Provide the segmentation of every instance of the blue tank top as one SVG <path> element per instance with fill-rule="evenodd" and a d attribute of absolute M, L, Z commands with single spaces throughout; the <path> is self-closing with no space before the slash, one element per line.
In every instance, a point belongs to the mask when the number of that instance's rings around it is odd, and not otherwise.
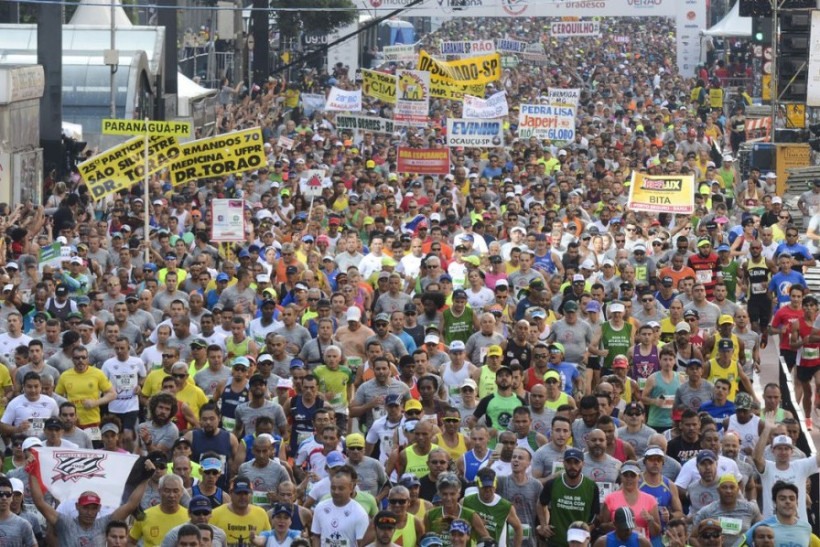
<path fill-rule="evenodd" d="M 611 532 L 606 535 L 606 547 L 639 547 L 639 537 L 636 532 L 632 532 L 628 540 L 624 541 L 619 540 L 616 536 L 615 532 Z"/>
<path fill-rule="evenodd" d="M 299 506 L 297 504 L 293 504 L 291 508 L 292 512 L 292 522 L 290 526 L 290 530 L 302 531 L 304 528 L 304 523 L 302 523 L 299 510 Z"/>
<path fill-rule="evenodd" d="M 291 404 L 292 428 L 290 442 L 290 456 L 295 458 L 300 441 L 314 434 L 314 427 L 313 422 L 316 411 L 324 407 L 324 401 L 321 397 L 317 397 L 313 406 L 307 407 L 303 402 L 301 395 L 297 395 L 292 399 Z"/>
<path fill-rule="evenodd" d="M 214 452 L 218 454 L 222 457 L 224 470 L 217 483 L 220 488 L 227 489 L 230 483 L 230 471 L 227 463 L 232 453 L 230 438 L 230 432 L 220 428 L 215 436 L 206 436 L 204 431 L 198 428 L 193 430 L 192 439 L 192 460 L 199 462 L 203 453 L 210 452 Z"/>
<path fill-rule="evenodd" d="M 536 255 L 534 261 L 534 265 L 543 269 L 544 269 L 551 274 L 555 273 L 557 269 L 551 257 L 551 248 L 545 255 L 540 257 Z"/>
<path fill-rule="evenodd" d="M 671 510 L 672 495 L 669 488 L 670 480 L 664 476 L 660 485 L 656 486 L 651 486 L 642 481 L 639 488 L 639 490 L 652 496 L 657 500 L 658 507 L 664 507 Z M 653 547 L 662 547 L 663 543 L 662 538 L 662 534 L 651 538 L 651 540 Z M 666 528 L 666 523 L 662 521 L 662 531 Z"/>
<path fill-rule="evenodd" d="M 207 497 L 211 503 L 212 509 L 214 509 L 220 506 L 224 503 L 223 496 L 224 491 L 220 488 L 216 489 L 215 493 L 209 496 L 202 493 L 200 489 L 199 484 L 192 485 L 192 497 L 194 496 L 201 495 Z"/>
<path fill-rule="evenodd" d="M 225 386 L 220 398 L 221 413 L 223 418 L 223 425 L 224 423 L 224 418 L 228 418 L 232 421 L 235 417 L 235 410 L 238 405 L 249 400 L 249 389 L 247 386 L 239 393 L 234 392 L 229 385 Z"/>
<path fill-rule="evenodd" d="M 489 459 L 492 451 L 488 451 L 484 459 L 480 460 L 476 457 L 473 450 L 469 450 L 464 455 L 464 474 L 465 480 L 469 483 L 473 483 L 480 466 Z"/>

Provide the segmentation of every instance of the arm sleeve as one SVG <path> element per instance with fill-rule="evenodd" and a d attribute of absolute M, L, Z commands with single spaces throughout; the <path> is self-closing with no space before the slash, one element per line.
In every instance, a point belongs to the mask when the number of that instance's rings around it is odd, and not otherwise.
<path fill-rule="evenodd" d="M 493 395 L 489 395 L 481 399 L 474 412 L 473 416 L 477 421 L 486 414 L 487 408 L 490 401 Z"/>
<path fill-rule="evenodd" d="M 548 507 L 551 501 L 551 492 L 553 484 L 555 479 L 551 479 L 545 483 L 539 497 L 539 501 L 541 505 Z"/>

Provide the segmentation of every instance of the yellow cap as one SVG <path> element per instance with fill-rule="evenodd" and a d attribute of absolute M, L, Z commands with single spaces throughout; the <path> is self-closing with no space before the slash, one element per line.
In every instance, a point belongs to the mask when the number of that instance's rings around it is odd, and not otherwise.
<path fill-rule="evenodd" d="M 419 410 L 419 411 L 423 410 L 421 402 L 415 399 L 409 399 L 405 404 L 404 408 L 405 412 L 415 410 Z"/>
<path fill-rule="evenodd" d="M 487 356 L 490 357 L 502 357 L 503 353 L 502 348 L 498 345 L 491 345 L 488 349 Z"/>

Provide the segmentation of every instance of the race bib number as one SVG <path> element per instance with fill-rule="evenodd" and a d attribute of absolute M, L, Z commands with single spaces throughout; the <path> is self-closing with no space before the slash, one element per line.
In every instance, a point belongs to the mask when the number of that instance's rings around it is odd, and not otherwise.
<path fill-rule="evenodd" d="M 393 434 L 385 434 L 381 436 L 380 443 L 380 449 L 381 453 L 389 457 L 393 450 Z"/>
<path fill-rule="evenodd" d="M 554 461 L 552 467 L 552 474 L 556 474 L 560 473 L 564 471 L 564 466 L 563 462 L 559 461 Z"/>
<path fill-rule="evenodd" d="M 371 410 L 372 416 L 374 421 L 386 416 L 387 413 L 385 408 L 383 407 L 375 407 Z"/>
<path fill-rule="evenodd" d="M 758 282 L 751 285 L 751 290 L 752 294 L 764 294 L 768 291 L 767 283 L 763 282 Z"/>
<path fill-rule="evenodd" d="M 298 432 L 297 437 L 297 446 L 301 444 L 304 441 L 312 436 L 314 434 L 311 432 Z"/>
<path fill-rule="evenodd" d="M 599 491 L 599 499 L 602 504 L 603 502 L 607 495 L 608 495 L 614 491 L 614 485 L 609 482 L 599 482 L 597 484 Z"/>
<path fill-rule="evenodd" d="M 743 524 L 741 519 L 728 517 L 720 517 L 719 521 L 723 532 L 728 535 L 739 535 L 742 531 L 742 526 Z"/>
<path fill-rule="evenodd" d="M 711 282 L 713 277 L 713 273 L 712 270 L 698 270 L 696 273 L 697 282 L 707 284 Z"/>
<path fill-rule="evenodd" d="M 114 375 L 114 383 L 118 392 L 124 392 L 133 390 L 137 384 L 136 379 L 136 375 L 130 374 L 125 374 L 121 375 Z"/>
<path fill-rule="evenodd" d="M 236 421 L 236 419 L 223 416 L 222 419 L 223 428 L 231 432 L 235 429 Z"/>
<path fill-rule="evenodd" d="M 44 426 L 45 418 L 30 418 L 31 428 L 32 433 L 33 431 L 33 436 L 38 436 L 42 434 L 44 430 Z"/>
<path fill-rule="evenodd" d="M 362 357 L 348 357 L 346 361 L 346 365 L 355 373 L 362 364 Z"/>
<path fill-rule="evenodd" d="M 804 347 L 802 355 L 804 359 L 814 360 L 816 359 L 820 359 L 820 348 L 812 347 Z"/>
<path fill-rule="evenodd" d="M 638 378 L 637 380 L 638 386 L 640 390 L 643 390 L 646 384 L 647 380 L 646 378 Z"/>
<path fill-rule="evenodd" d="M 270 503 L 267 492 L 261 491 L 256 491 L 254 490 L 252 494 L 252 501 L 254 505 L 269 505 Z"/>
<path fill-rule="evenodd" d="M 662 399 L 661 400 L 661 404 L 658 406 L 663 409 L 673 409 L 674 399 L 667 397 Z"/>
<path fill-rule="evenodd" d="M 87 432 L 89 436 L 92 441 L 101 441 L 101 432 L 99 426 L 95 426 L 84 429 L 86 430 L 83 431 Z"/>

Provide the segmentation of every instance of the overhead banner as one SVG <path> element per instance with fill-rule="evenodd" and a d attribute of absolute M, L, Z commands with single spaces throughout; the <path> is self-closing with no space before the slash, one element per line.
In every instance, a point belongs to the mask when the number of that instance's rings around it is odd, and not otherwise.
<path fill-rule="evenodd" d="M 529 43 L 522 41 L 508 39 L 497 39 L 496 42 L 496 50 L 500 52 L 511 53 L 523 53 L 526 49 Z"/>
<path fill-rule="evenodd" d="M 397 76 L 367 69 L 361 69 L 362 79 L 362 91 L 364 95 L 372 97 L 391 104 L 395 104 L 397 99 L 396 96 Z"/>
<path fill-rule="evenodd" d="M 528 138 L 534 136 L 540 139 L 549 139 L 553 141 L 570 141 L 575 139 L 575 108 L 561 105 L 544 105 L 524 104 L 520 106 L 518 133 L 518 138 Z"/>
<path fill-rule="evenodd" d="M 443 175 L 449 174 L 450 170 L 450 163 L 449 148 L 435 149 L 430 149 L 403 147 L 398 147 L 397 158 L 397 169 L 398 173 L 407 174 L 420 174 Z"/>
<path fill-rule="evenodd" d="M 463 101 L 463 116 L 466 118 L 491 119 L 503 117 L 508 115 L 508 105 L 505 90 L 492 95 L 486 99 L 482 99 L 471 95 L 465 95 Z"/>
<path fill-rule="evenodd" d="M 468 85 L 485 85 L 501 79 L 501 69 L 500 54 L 496 53 L 451 61 L 439 61 L 422 49 L 419 53 L 418 69 L 429 72 L 435 77 Z"/>
<path fill-rule="evenodd" d="M 442 55 L 451 55 L 472 56 L 490 54 L 496 52 L 495 43 L 491 40 L 479 40 L 477 41 L 442 41 L 440 45 L 440 51 Z"/>
<path fill-rule="evenodd" d="M 264 143 L 260 126 L 249 129 L 202 139 L 181 145 L 181 155 L 171 163 L 170 168 L 173 186 L 180 185 L 196 179 L 234 174 L 263 167 L 267 161 L 264 150 Z"/>
<path fill-rule="evenodd" d="M 362 110 L 362 90 L 344 90 L 334 86 L 331 89 L 326 101 L 325 108 L 326 111 L 339 111 L 356 112 Z"/>
<path fill-rule="evenodd" d="M 218 242 L 240 242 L 245 240 L 244 200 L 240 199 L 213 199 L 211 206 L 211 213 L 212 224 L 211 241 Z"/>
<path fill-rule="evenodd" d="M 138 136 L 105 151 L 78 165 L 78 169 L 89 190 L 91 197 L 96 201 L 119 191 L 130 189 L 133 185 L 143 181 L 145 176 L 145 163 L 144 159 L 145 145 L 145 136 Z M 148 175 L 152 175 L 167 166 L 170 161 L 176 159 L 181 153 L 175 137 L 151 136 L 149 140 L 148 155 Z"/>
<path fill-rule="evenodd" d="M 393 120 L 382 118 L 377 118 L 361 116 L 337 115 L 334 119 L 337 131 L 347 130 L 370 131 L 376 133 L 381 133 L 392 134 L 394 131 L 394 125 Z"/>
<path fill-rule="evenodd" d="M 500 120 L 481 120 L 459 119 L 447 118 L 447 143 L 449 147 L 463 147 L 467 148 L 480 147 L 496 147 L 503 144 L 503 122 Z"/>
<path fill-rule="evenodd" d="M 557 38 L 570 37 L 593 36 L 601 36 L 600 23 L 597 21 L 556 21 L 551 23 L 550 30 L 550 35 Z"/>
<path fill-rule="evenodd" d="M 578 88 L 567 89 L 550 87 L 548 90 L 548 102 L 551 104 L 564 105 L 571 106 L 577 109 L 580 98 L 580 94 L 581 90 Z"/>
<path fill-rule="evenodd" d="M 413 62 L 416 58 L 415 46 L 411 44 L 399 44 L 401 45 L 386 46 L 382 48 L 383 60 L 390 62 Z"/>
<path fill-rule="evenodd" d="M 633 171 L 627 208 L 631 210 L 658 213 L 691 214 L 694 212 L 694 204 L 695 186 L 694 175 L 680 175 L 652 176 Z"/>
<path fill-rule="evenodd" d="M 397 70 L 398 85 L 398 94 L 396 106 L 394 110 L 394 121 L 426 123 L 429 115 L 430 84 L 431 73 L 419 70 Z"/>

